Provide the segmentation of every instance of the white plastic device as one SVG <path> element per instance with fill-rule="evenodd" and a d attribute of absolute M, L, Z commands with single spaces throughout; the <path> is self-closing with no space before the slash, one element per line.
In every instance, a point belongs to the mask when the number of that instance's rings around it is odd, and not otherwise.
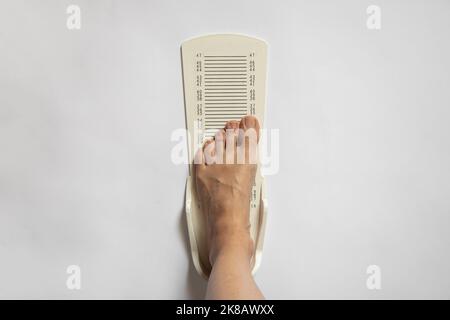
<path fill-rule="evenodd" d="M 211 137 L 230 120 L 238 120 L 246 115 L 255 115 L 263 128 L 266 96 L 267 44 L 263 40 L 242 35 L 232 34 L 215 34 L 190 39 L 181 44 L 181 49 L 186 121 L 188 132 L 189 168 L 189 177 L 187 178 L 185 207 L 191 251 L 194 265 L 199 274 L 208 279 L 211 270 L 206 235 L 206 218 L 197 201 L 196 190 L 193 174 L 193 160 L 195 153 L 205 140 Z M 265 184 L 258 163 L 258 168 L 252 192 L 252 197 L 250 205 L 250 233 L 255 245 L 255 250 L 252 261 L 252 273 L 256 272 L 261 262 L 267 212 L 267 201 L 265 193 Z"/>

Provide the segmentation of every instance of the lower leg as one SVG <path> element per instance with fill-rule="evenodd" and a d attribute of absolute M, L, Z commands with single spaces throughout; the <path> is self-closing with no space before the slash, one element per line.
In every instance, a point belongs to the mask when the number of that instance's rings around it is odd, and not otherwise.
<path fill-rule="evenodd" d="M 234 240 L 228 245 L 223 247 L 211 257 L 212 268 L 206 294 L 206 299 L 244 299 L 248 300 L 259 299 L 265 299 L 256 284 L 251 273 L 251 265 L 252 249 L 253 245 L 248 234 L 234 235 Z"/>

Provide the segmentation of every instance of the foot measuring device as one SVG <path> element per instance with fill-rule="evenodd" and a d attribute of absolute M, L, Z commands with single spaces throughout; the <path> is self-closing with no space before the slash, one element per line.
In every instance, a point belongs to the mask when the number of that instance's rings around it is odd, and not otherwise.
<path fill-rule="evenodd" d="M 262 129 L 264 125 L 264 117 L 266 94 L 267 46 L 263 40 L 242 35 L 232 34 L 218 34 L 198 37 L 185 41 L 181 47 L 186 124 L 188 132 L 189 177 L 187 178 L 185 207 L 191 252 L 194 265 L 198 273 L 207 279 L 211 271 L 207 241 L 206 216 L 202 211 L 196 193 L 195 179 L 193 175 L 193 164 L 195 153 L 203 144 L 205 140 L 214 136 L 216 132 L 224 127 L 226 122 L 230 120 L 239 120 L 246 115 L 255 115 L 258 119 Z M 259 162 L 252 193 L 250 208 L 250 233 L 254 243 L 254 251 L 252 259 L 252 274 L 256 272 L 261 262 L 267 211 L 267 201 L 265 193 L 265 183 L 260 171 Z"/>

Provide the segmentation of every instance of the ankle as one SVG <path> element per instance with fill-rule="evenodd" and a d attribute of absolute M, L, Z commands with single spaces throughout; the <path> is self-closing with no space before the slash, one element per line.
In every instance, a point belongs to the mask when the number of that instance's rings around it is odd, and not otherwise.
<path fill-rule="evenodd" d="M 210 256 L 210 261 L 213 266 L 218 259 L 223 257 L 233 259 L 240 261 L 248 261 L 250 263 L 253 254 L 253 250 L 254 246 L 248 229 L 243 230 L 227 230 L 227 232 L 219 233 L 215 234 L 211 239 Z"/>

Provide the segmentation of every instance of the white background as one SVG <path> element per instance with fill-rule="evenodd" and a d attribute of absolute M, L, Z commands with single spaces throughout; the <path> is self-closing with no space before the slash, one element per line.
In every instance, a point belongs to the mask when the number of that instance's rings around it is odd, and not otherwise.
<path fill-rule="evenodd" d="M 183 210 L 186 165 L 175 166 L 170 159 L 172 130 L 185 127 L 179 44 L 187 38 L 207 33 L 236 32 L 264 38 L 270 45 L 266 128 L 280 129 L 280 170 L 268 179 L 269 216 L 263 260 L 256 279 L 267 298 L 450 298 L 450 235 L 450 126 L 450 1 L 330 1 L 85 1 L 36 1 L 0 0 L 0 298 L 203 298 L 206 283 L 195 273 L 189 256 Z M 82 268 L 82 290 L 73 292 L 66 288 L 66 268 L 73 263 Z M 382 289 L 374 292 L 366 288 L 366 268 L 373 263 L 382 269 Z M 66 8 L 71 3 L 81 7 L 82 29 L 71 31 L 66 28 Z M 381 7 L 382 28 L 378 31 L 366 29 L 366 8 L 373 3 Z"/>

